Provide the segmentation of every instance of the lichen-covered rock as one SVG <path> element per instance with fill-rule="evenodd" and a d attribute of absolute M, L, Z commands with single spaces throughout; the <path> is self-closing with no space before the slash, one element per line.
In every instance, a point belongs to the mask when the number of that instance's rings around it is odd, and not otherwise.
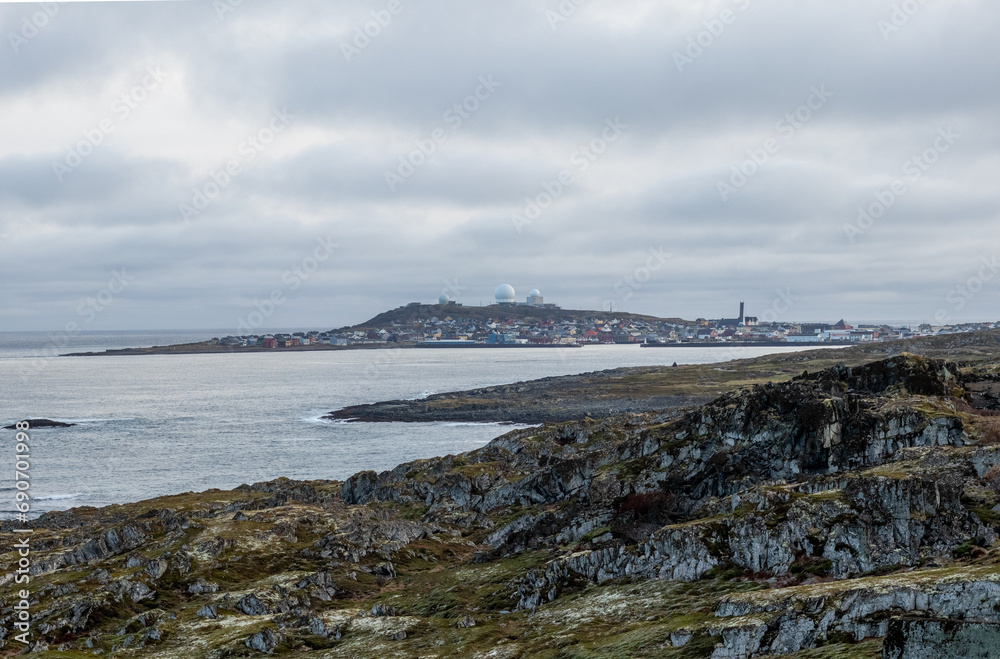
<path fill-rule="evenodd" d="M 901 618 L 890 621 L 883 649 L 883 659 L 938 659 L 943 656 L 965 659 L 992 659 L 1000 654 L 1000 623 L 945 619 Z"/>
<path fill-rule="evenodd" d="M 249 648 L 265 654 L 272 654 L 280 641 L 280 636 L 269 628 L 266 628 L 250 636 L 245 641 L 245 645 Z"/>

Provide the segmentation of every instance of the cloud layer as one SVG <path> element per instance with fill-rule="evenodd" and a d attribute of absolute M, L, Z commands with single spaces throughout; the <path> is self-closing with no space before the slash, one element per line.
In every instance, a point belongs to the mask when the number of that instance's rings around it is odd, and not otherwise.
<path fill-rule="evenodd" d="M 759 315 L 783 295 L 795 300 L 782 319 L 996 320 L 1000 278 L 996 276 L 1000 90 L 991 80 L 1000 66 L 1000 5 L 984 0 L 948 3 L 829 0 L 818 2 L 725 0 L 685 3 L 609 0 L 513 0 L 501 4 L 395 0 L 363 2 L 188 2 L 0 4 L 6 43 L 0 50 L 0 111 L 7 129 L 0 145 L 0 330 L 55 330 L 76 321 L 80 302 L 100 293 L 115 270 L 128 272 L 131 282 L 85 329 L 230 328 L 276 289 L 286 294 L 267 325 L 323 329 L 357 322 L 387 308 L 448 293 L 466 304 L 488 302 L 497 283 L 510 282 L 521 294 L 535 287 L 563 307 L 607 308 L 686 318 L 729 316 L 741 298 Z M 337 243 L 329 259 L 312 262 L 318 240 Z"/>

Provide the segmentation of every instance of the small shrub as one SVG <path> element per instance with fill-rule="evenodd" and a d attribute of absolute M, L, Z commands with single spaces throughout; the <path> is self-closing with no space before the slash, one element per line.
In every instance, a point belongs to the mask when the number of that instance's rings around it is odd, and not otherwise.
<path fill-rule="evenodd" d="M 747 570 L 741 567 L 731 563 L 723 563 L 713 567 L 704 573 L 702 578 L 707 579 L 713 579 L 717 578 L 727 582 L 736 579 L 746 576 Z"/>
<path fill-rule="evenodd" d="M 790 567 L 791 574 L 807 574 L 815 576 L 828 576 L 833 567 L 832 560 L 825 560 L 814 558 L 810 558 L 794 564 Z"/>
<path fill-rule="evenodd" d="M 979 439 L 981 444 L 986 445 L 995 445 L 1000 444 L 1000 419 L 992 417 L 982 421 L 980 425 L 980 434 Z"/>
<path fill-rule="evenodd" d="M 653 518 L 659 519 L 670 516 L 673 512 L 676 505 L 677 495 L 660 490 L 657 491 L 633 494 L 625 498 L 619 505 L 617 511 L 618 516 L 623 517 L 631 514 L 640 519 Z"/>
<path fill-rule="evenodd" d="M 987 486 L 988 486 L 996 492 L 1000 494 L 1000 465 L 993 467 L 984 474 L 983 479 Z"/>
<path fill-rule="evenodd" d="M 678 496 L 660 489 L 656 491 L 633 494 L 623 499 L 618 505 L 614 516 L 610 524 L 610 530 L 615 537 L 628 539 L 637 542 L 645 541 L 651 532 L 664 525 L 673 523 Z"/>

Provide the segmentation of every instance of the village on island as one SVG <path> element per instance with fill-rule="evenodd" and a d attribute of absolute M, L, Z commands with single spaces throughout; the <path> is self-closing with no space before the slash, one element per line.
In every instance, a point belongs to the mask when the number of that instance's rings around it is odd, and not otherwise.
<path fill-rule="evenodd" d="M 923 324 L 916 326 L 877 324 L 850 325 L 842 319 L 837 323 L 785 322 L 745 315 L 744 302 L 739 302 L 739 315 L 731 318 L 685 320 L 665 319 L 613 311 L 567 311 L 555 304 L 546 303 L 539 289 L 532 289 L 523 302 L 517 301 L 515 289 L 507 283 L 496 287 L 493 303 L 486 306 L 465 306 L 442 294 L 435 304 L 411 303 L 380 315 L 363 325 L 336 330 L 232 336 L 211 339 L 211 346 L 257 349 L 378 347 L 382 346 L 439 347 L 576 347 L 598 344 L 638 344 L 646 347 L 671 346 L 810 344 L 832 345 L 892 340 L 1000 328 L 1000 321 L 937 326 Z"/>

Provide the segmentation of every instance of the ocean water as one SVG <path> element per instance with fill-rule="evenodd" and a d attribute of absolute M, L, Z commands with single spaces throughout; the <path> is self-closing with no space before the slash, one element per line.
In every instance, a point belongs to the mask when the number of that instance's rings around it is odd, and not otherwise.
<path fill-rule="evenodd" d="M 390 399 L 411 399 L 435 393 L 618 367 L 679 363 L 707 363 L 798 349 L 794 348 L 641 348 L 636 345 L 589 346 L 579 349 L 478 350 L 458 349 L 404 349 L 236 354 L 86 357 L 57 357 L 59 352 L 159 345 L 207 339 L 219 333 L 199 332 L 78 334 L 65 346 L 46 333 L 0 333 L 0 427 L 24 418 L 46 418 L 75 423 L 71 428 L 30 430 L 32 512 L 135 501 L 160 495 L 229 487 L 285 476 L 296 479 L 342 479 L 364 469 L 384 470 L 406 461 L 471 450 L 512 429 L 498 424 L 416 423 L 361 424 L 323 421 L 320 416 L 347 405 Z M 14 430 L 0 430 L 0 443 L 9 466 L 0 466 L 0 517 L 8 517 L 14 512 Z"/>

